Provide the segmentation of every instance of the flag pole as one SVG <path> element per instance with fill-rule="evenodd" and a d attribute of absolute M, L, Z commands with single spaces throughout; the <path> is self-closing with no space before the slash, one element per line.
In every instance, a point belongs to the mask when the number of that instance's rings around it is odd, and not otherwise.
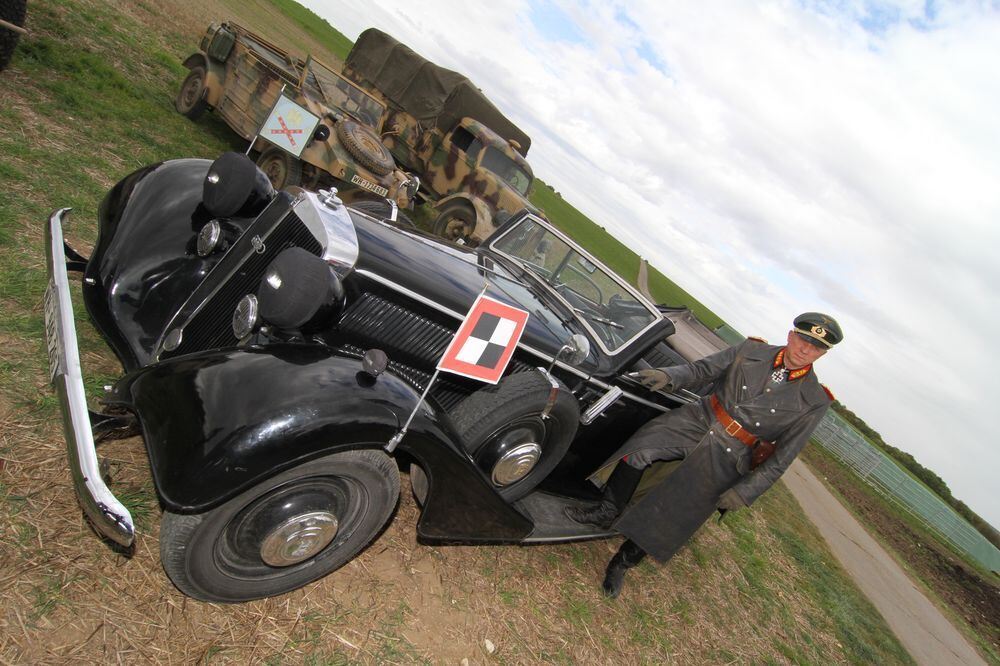
<path fill-rule="evenodd" d="M 408 428 L 420 407 L 423 403 L 429 393 L 431 387 L 437 378 L 440 372 L 440 367 L 436 367 L 435 371 L 428 382 L 423 392 L 401 429 L 386 443 L 384 447 L 387 453 L 392 453 L 401 441 L 407 432 Z M 489 287 L 489 281 L 484 281 L 483 287 L 479 295 L 480 296 L 484 295 Z"/>
<path fill-rule="evenodd" d="M 404 424 L 401 430 L 394 435 L 385 446 L 385 449 L 388 453 L 392 453 L 406 434 L 408 428 L 419 408 L 427 396 L 432 385 L 440 373 L 440 369 L 436 369 L 434 373 L 431 377 L 420 398 Z"/>

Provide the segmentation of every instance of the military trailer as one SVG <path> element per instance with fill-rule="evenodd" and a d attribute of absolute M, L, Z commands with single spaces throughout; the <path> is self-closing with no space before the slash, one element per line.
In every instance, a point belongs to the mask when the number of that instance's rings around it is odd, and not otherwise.
<path fill-rule="evenodd" d="M 410 207 L 418 182 L 400 170 L 379 137 L 384 125 L 387 110 L 385 104 L 312 56 L 303 61 L 254 33 L 232 22 L 209 25 L 197 52 L 187 58 L 183 64 L 191 71 L 182 84 L 175 103 L 178 112 L 197 120 L 207 109 L 217 112 L 233 130 L 260 150 L 258 164 L 277 189 L 300 186 L 310 189 L 334 186 L 345 201 L 381 197 L 394 201 L 399 207 Z M 320 123 L 297 160 L 292 154 L 256 136 L 283 90 L 284 95 L 320 118 Z"/>
<path fill-rule="evenodd" d="M 433 228 L 435 233 L 446 238 L 477 244 L 491 234 L 505 216 L 526 208 L 537 213 L 527 199 L 534 175 L 525 157 L 530 146 L 530 138 L 493 105 L 473 83 L 463 75 L 432 63 L 384 32 L 371 28 L 361 33 L 345 62 L 343 74 L 386 100 L 389 109 L 381 138 L 398 163 L 418 175 L 421 182 L 419 194 L 434 204 L 437 213 Z"/>

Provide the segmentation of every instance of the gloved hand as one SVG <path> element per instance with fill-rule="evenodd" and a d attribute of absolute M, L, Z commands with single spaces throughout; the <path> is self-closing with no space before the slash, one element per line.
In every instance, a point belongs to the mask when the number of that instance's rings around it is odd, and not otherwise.
<path fill-rule="evenodd" d="M 746 503 L 736 490 L 731 488 L 725 491 L 719 498 L 717 502 L 717 508 L 724 511 L 735 511 L 747 507 Z"/>
<path fill-rule="evenodd" d="M 629 373 L 629 377 L 636 380 L 644 387 L 650 390 L 655 391 L 665 388 L 670 384 L 670 376 L 663 370 L 655 368 L 651 368 Z"/>

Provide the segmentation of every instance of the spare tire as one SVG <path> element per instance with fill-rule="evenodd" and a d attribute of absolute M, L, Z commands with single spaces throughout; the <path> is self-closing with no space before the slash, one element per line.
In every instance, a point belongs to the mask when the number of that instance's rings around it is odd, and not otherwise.
<path fill-rule="evenodd" d="M 26 0 L 0 0 L 0 19 L 19 27 L 23 27 L 26 15 Z M 0 26 L 0 72 L 4 69 L 9 62 L 20 37 L 19 32 Z"/>
<path fill-rule="evenodd" d="M 480 389 L 461 402 L 450 414 L 451 420 L 467 449 L 501 496 L 508 501 L 514 501 L 526 495 L 553 470 L 563 457 L 574 437 L 579 423 L 579 408 L 576 398 L 565 386 L 560 385 L 555 401 L 547 414 L 542 416 L 551 394 L 551 384 L 539 371 L 528 371 L 504 377 L 497 385 Z"/>
<path fill-rule="evenodd" d="M 391 154 L 375 132 L 366 126 L 351 120 L 343 120 L 335 125 L 338 138 L 347 151 L 363 166 L 377 175 L 388 175 L 395 167 L 395 163 Z"/>

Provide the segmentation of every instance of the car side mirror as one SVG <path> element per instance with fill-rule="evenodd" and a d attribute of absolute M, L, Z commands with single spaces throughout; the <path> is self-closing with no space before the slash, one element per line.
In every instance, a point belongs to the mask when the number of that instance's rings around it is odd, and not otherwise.
<path fill-rule="evenodd" d="M 589 339 L 581 334 L 573 334 L 567 343 L 559 351 L 556 358 L 563 361 L 572 366 L 579 366 L 589 355 L 591 350 Z"/>

